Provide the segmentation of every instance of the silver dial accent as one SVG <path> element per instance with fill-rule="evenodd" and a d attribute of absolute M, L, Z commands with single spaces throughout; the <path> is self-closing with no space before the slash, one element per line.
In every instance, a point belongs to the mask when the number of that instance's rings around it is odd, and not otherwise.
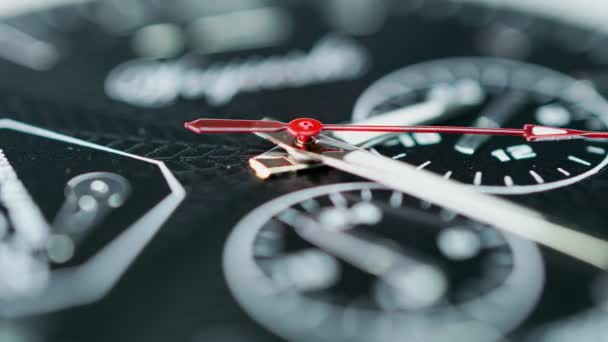
<path fill-rule="evenodd" d="M 385 217 L 394 211 L 407 218 L 414 210 L 412 204 L 421 202 L 373 183 L 347 183 L 313 188 L 285 195 L 257 208 L 238 223 L 226 244 L 224 252 L 224 269 L 228 284 L 237 300 L 254 319 L 274 332 L 290 340 L 341 341 L 380 341 L 395 340 L 399 336 L 418 336 L 436 341 L 452 341 L 456 334 L 469 333 L 480 341 L 499 338 L 519 324 L 535 305 L 544 284 L 544 266 L 537 247 L 528 241 L 478 225 L 479 231 L 452 224 L 457 216 L 444 209 L 434 218 L 442 217 L 448 229 L 442 229 L 437 238 L 437 247 L 446 258 L 456 262 L 460 258 L 466 259 L 482 250 L 493 250 L 498 247 L 501 252 L 489 258 L 490 266 L 482 277 L 487 285 L 494 279 L 498 282 L 479 292 L 472 290 L 460 300 L 455 300 L 452 292 L 465 293 L 452 284 L 434 259 L 424 255 L 429 251 L 414 251 L 396 241 L 378 238 L 379 230 L 386 227 Z M 345 267 L 352 267 L 373 278 L 374 286 L 369 295 L 374 305 L 356 300 L 342 301 L 333 299 L 330 289 L 342 280 Z M 283 235 L 290 232 L 297 234 L 314 247 L 288 252 Z M 415 223 L 406 219 L 398 225 L 399 229 L 414 229 Z M 364 226 L 364 238 L 350 231 Z M 411 287 L 417 290 L 417 296 L 406 296 Z M 434 329 L 440 322 L 446 329 Z M 395 296 L 394 288 L 400 288 L 399 295 Z"/>

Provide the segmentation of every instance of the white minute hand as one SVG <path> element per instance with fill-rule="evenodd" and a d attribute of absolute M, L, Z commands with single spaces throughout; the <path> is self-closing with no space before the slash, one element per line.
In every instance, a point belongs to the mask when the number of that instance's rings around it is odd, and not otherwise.
<path fill-rule="evenodd" d="M 539 213 L 501 198 L 479 192 L 469 187 L 443 178 L 428 171 L 416 169 L 414 166 L 377 155 L 351 145 L 320 135 L 314 148 L 304 150 L 293 145 L 293 137 L 286 133 L 262 133 L 258 134 L 283 148 L 299 158 L 319 161 L 328 166 L 371 180 L 453 211 L 478 221 L 521 236 L 603 269 L 608 269 L 608 242 L 549 221 Z M 336 147 L 341 150 L 336 153 Z M 329 150 L 323 148 L 334 148 Z"/>

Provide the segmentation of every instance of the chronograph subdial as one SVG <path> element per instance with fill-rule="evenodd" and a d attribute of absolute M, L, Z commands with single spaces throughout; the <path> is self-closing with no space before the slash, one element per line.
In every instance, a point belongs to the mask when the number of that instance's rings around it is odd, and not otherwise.
<path fill-rule="evenodd" d="M 224 267 L 229 286 L 237 299 L 256 320 L 288 340 L 307 341 L 394 341 L 406 336 L 419 336 L 422 340 L 445 341 L 460 340 L 453 334 L 477 332 L 467 336 L 467 340 L 480 341 L 498 340 L 519 324 L 534 306 L 542 290 L 544 279 L 543 263 L 536 245 L 469 220 L 450 212 L 373 183 L 346 183 L 307 189 L 278 198 L 254 210 L 237 225 L 226 243 L 224 254 Z M 446 329 L 433 329 L 441 323 Z"/>
<path fill-rule="evenodd" d="M 375 83 L 361 96 L 356 105 L 353 118 L 354 122 L 376 120 L 384 115 L 401 111 L 405 116 L 409 107 L 435 101 L 433 94 L 454 91 L 460 83 L 476 91 L 462 92 L 457 96 L 472 105 L 444 111 L 439 115 L 423 116 L 412 124 L 430 123 L 434 124 L 497 128 L 520 127 L 525 124 L 532 124 L 590 130 L 606 130 L 608 105 L 590 85 L 546 68 L 513 61 L 484 58 L 458 58 L 427 62 L 393 72 Z M 478 187 L 482 191 L 503 194 L 519 194 L 551 189 L 574 183 L 595 173 L 608 163 L 606 140 L 577 140 L 528 143 L 517 137 L 494 137 L 479 135 L 452 136 L 433 133 L 406 134 L 382 135 L 363 143 L 373 151 L 438 173 L 445 177 Z M 467 96 L 480 101 L 467 101 Z"/>

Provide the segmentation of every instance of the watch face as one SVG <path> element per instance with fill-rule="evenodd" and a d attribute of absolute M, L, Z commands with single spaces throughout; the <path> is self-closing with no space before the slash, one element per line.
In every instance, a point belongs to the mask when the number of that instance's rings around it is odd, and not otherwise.
<path fill-rule="evenodd" d="M 363 93 L 354 110 L 353 121 L 359 120 L 417 103 L 435 103 L 442 92 L 462 92 L 464 105 L 455 104 L 435 119 L 443 124 L 485 127 L 522 127 L 527 123 L 551 126 L 565 126 L 582 129 L 604 129 L 604 101 L 597 92 L 579 81 L 546 69 L 514 61 L 478 57 L 434 60 L 396 71 L 379 80 Z M 443 136 L 436 133 L 415 133 L 393 136 L 385 136 L 365 144 L 375 152 L 437 172 L 448 178 L 476 186 L 483 191 L 502 194 L 517 194 L 548 190 L 571 184 L 602 169 L 606 153 L 603 148 L 581 140 L 546 142 L 542 144 L 525 143 L 520 137 L 492 137 L 481 135 Z"/>
<path fill-rule="evenodd" d="M 183 124 L 199 118 L 289 121 L 310 117 L 327 124 L 430 125 L 520 129 L 529 123 L 551 132 L 566 130 L 608 131 L 607 33 L 601 21 L 607 5 L 572 1 L 557 2 L 417 0 L 252 1 L 59 0 L 46 2 L 5 1 L 0 7 L 0 296 L 0 335 L 11 341 L 544 341 L 595 341 L 608 334 L 608 206 L 604 196 L 608 187 L 608 140 L 591 138 L 534 142 L 515 136 L 424 133 L 328 132 L 287 154 L 279 138 L 249 134 L 191 134 Z M 341 141 L 341 149 L 327 151 L 310 147 L 325 141 Z M 336 154 L 355 150 L 363 159 Z M 328 152 L 322 164 L 313 155 Z"/>

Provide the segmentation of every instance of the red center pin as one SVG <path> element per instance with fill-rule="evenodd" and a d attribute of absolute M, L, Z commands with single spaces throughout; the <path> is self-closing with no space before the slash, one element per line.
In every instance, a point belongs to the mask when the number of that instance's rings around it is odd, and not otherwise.
<path fill-rule="evenodd" d="M 319 121 L 315 119 L 309 118 L 299 118 L 293 120 L 288 123 L 287 129 L 290 134 L 296 137 L 297 141 L 300 143 L 308 143 L 312 141 L 314 137 L 318 135 L 322 132 L 323 128 L 323 124 Z"/>

